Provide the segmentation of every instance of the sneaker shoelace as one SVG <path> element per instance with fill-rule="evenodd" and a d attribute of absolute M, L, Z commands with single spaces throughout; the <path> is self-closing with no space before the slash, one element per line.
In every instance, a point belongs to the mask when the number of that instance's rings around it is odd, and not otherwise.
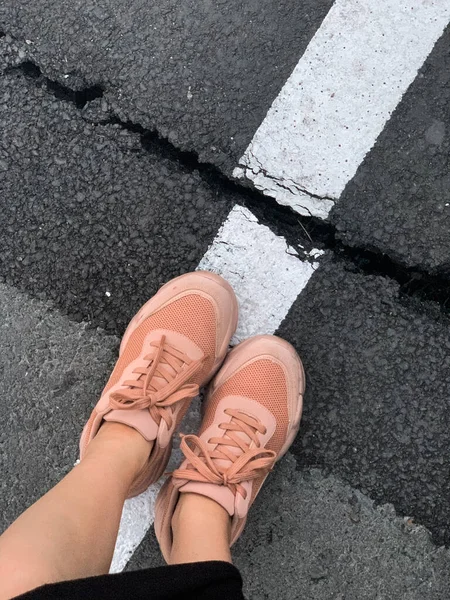
<path fill-rule="evenodd" d="M 234 495 L 238 492 L 245 500 L 247 492 L 242 483 L 246 481 L 254 480 L 269 472 L 273 468 L 277 455 L 274 451 L 262 448 L 257 433 L 266 434 L 266 427 L 254 417 L 235 409 L 226 409 L 224 413 L 231 417 L 231 421 L 219 424 L 219 428 L 225 431 L 222 437 L 213 437 L 208 442 L 215 445 L 215 449 L 210 451 L 204 441 L 195 435 L 182 435 L 181 448 L 189 463 L 186 469 L 177 469 L 172 473 L 172 477 L 183 480 L 227 486 Z M 244 433 L 251 443 L 249 443 L 238 433 Z"/>
<path fill-rule="evenodd" d="M 144 357 L 144 361 L 148 362 L 148 366 L 136 367 L 132 373 L 138 375 L 137 379 L 124 381 L 123 386 L 127 388 L 110 394 L 110 407 L 115 410 L 136 410 L 149 409 L 151 416 L 159 426 L 162 418 L 167 424 L 167 428 L 171 429 L 173 422 L 173 414 L 170 407 L 181 400 L 196 397 L 199 393 L 199 385 L 186 383 L 201 366 L 203 359 L 193 360 L 180 351 L 166 343 L 166 339 L 163 335 L 159 341 L 151 342 L 152 352 Z"/>

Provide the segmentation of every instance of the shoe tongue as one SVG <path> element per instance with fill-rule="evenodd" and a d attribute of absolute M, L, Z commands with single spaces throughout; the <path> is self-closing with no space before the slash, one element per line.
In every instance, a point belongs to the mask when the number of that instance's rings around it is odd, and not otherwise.
<path fill-rule="evenodd" d="M 188 482 L 179 489 L 180 493 L 195 493 L 210 498 L 222 506 L 228 513 L 230 517 L 234 515 L 235 511 L 235 496 L 227 487 L 209 483 L 193 482 Z"/>
<path fill-rule="evenodd" d="M 104 416 L 104 421 L 121 423 L 129 426 L 138 431 L 147 441 L 151 441 L 155 440 L 158 434 L 158 427 L 147 409 L 141 410 L 112 410 Z"/>

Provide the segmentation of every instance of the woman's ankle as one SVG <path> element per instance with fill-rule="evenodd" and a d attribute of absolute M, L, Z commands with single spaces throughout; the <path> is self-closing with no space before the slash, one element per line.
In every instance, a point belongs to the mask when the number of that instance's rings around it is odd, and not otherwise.
<path fill-rule="evenodd" d="M 210 498 L 190 493 L 182 493 L 180 497 L 172 518 L 173 546 L 170 562 L 174 564 L 192 562 L 215 560 L 231 562 L 230 545 L 230 517 L 223 507 Z"/>
<path fill-rule="evenodd" d="M 87 447 L 83 463 L 107 463 L 111 464 L 121 472 L 126 472 L 132 480 L 141 472 L 147 461 L 153 447 L 153 442 L 149 442 L 136 430 L 126 425 L 119 423 L 109 422 L 111 423 L 104 423 L 96 436 Z"/>

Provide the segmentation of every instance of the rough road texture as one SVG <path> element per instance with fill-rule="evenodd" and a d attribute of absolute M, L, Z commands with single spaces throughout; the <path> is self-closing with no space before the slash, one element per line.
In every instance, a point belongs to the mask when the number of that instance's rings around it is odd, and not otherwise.
<path fill-rule="evenodd" d="M 449 240 L 450 218 L 450 178 L 448 164 L 450 149 L 450 28 L 449 26 L 426 62 L 419 75 L 406 94 L 372 150 L 362 164 L 330 216 L 341 238 L 349 245 L 374 249 L 386 253 L 392 258 L 409 267 L 419 267 L 428 272 L 438 272 L 450 277 L 450 247 Z"/>
<path fill-rule="evenodd" d="M 25 0 L 19 4 L 14 0 L 3 0 L 0 6 L 0 29 L 31 41 L 30 52 L 47 74 L 71 86 L 98 83 L 105 87 L 105 96 L 116 114 L 150 128 L 154 128 L 179 147 L 197 152 L 203 162 L 211 162 L 231 173 L 273 101 L 332 4 L 332 0 L 304 0 L 295 3 L 283 0 L 275 5 L 271 0 L 251 0 L 243 4 L 235 0 L 207 0 L 178 2 L 173 0 L 151 3 L 141 0 L 38 0 Z"/>
<path fill-rule="evenodd" d="M 0 401 L 2 420 L 0 431 L 0 494 L 1 498 L 0 531 L 4 530 L 21 512 L 61 479 L 72 467 L 78 455 L 78 440 L 82 429 L 115 361 L 118 339 L 86 328 L 85 324 L 76 324 L 58 314 L 51 305 L 31 299 L 0 283 Z"/>
<path fill-rule="evenodd" d="M 233 204 L 233 197 L 204 183 L 198 173 L 185 171 L 172 160 L 143 149 L 138 136 L 113 125 L 98 126 L 82 119 L 79 111 L 69 103 L 58 100 L 18 72 L 0 78 L 0 128 L 2 132 L 0 151 L 0 186 L 5 202 L 0 213 L 0 277 L 42 299 L 51 299 L 77 320 L 85 319 L 114 332 L 123 330 L 130 317 L 168 279 L 195 268 Z"/>
<path fill-rule="evenodd" d="M 233 549 L 235 563 L 242 572 L 247 597 L 252 600 L 278 599 L 283 600 L 305 599 L 314 600 L 443 600 L 450 592 L 450 557 L 448 551 L 433 545 L 426 530 L 397 517 L 391 506 L 375 507 L 367 497 L 347 486 L 334 477 L 326 477 L 317 470 L 297 472 L 295 459 L 289 454 L 279 465 L 258 498 L 245 532 Z M 152 530 L 128 566 L 130 570 L 163 564 Z"/>
<path fill-rule="evenodd" d="M 52 78 L 75 90 L 98 84 L 103 95 L 103 118 L 114 116 L 153 129 L 179 149 L 192 151 L 202 162 L 213 164 L 230 176 L 274 100 L 330 8 L 331 0 L 277 3 L 252 1 L 244 6 L 222 2 L 176 3 L 172 0 L 152 5 L 139 0 L 87 1 L 26 0 L 18 4 L 13 0 L 5 0 L 0 6 L 0 30 L 16 35 L 21 43 L 20 60 L 33 60 Z M 450 258 L 447 240 L 450 215 L 450 188 L 446 158 L 448 154 L 450 32 L 448 28 L 407 93 L 329 218 L 346 244 L 384 252 L 400 264 L 442 274 L 448 278 L 450 274 Z M 0 45 L 11 45 L 6 35 Z"/>
<path fill-rule="evenodd" d="M 449 425 L 450 389 L 450 339 L 448 322 L 436 320 L 429 314 L 419 314 L 418 307 L 405 304 L 399 299 L 398 286 L 388 279 L 349 272 L 344 264 L 334 260 L 322 264 L 299 297 L 279 330 L 279 334 L 293 343 L 304 360 L 308 381 L 302 431 L 293 448 L 302 465 L 321 466 L 344 476 L 346 480 L 380 502 L 393 502 L 400 513 L 412 516 L 430 528 L 440 543 L 450 541 L 450 493 L 449 464 L 450 429 Z"/>

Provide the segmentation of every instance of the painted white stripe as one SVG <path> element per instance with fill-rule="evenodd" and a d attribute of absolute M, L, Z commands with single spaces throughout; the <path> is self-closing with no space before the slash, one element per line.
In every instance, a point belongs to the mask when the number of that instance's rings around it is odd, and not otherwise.
<path fill-rule="evenodd" d="M 278 327 L 298 295 L 302 291 L 319 263 L 300 260 L 295 250 L 287 245 L 286 240 L 273 234 L 269 228 L 260 224 L 250 211 L 240 206 L 235 205 L 197 268 L 220 274 L 228 280 L 236 292 L 240 306 L 240 322 L 233 343 L 260 333 L 273 333 Z M 154 521 L 154 505 L 162 482 L 158 482 L 137 498 L 127 500 L 123 512 L 114 555 L 110 571 L 114 573 L 122 571 Z M 186 416 L 181 428 L 185 432 L 197 432 L 200 422 L 200 405 L 197 399 Z M 168 468 L 170 470 L 180 463 L 179 441 L 176 435 L 174 442 L 175 449 Z M 322 252 L 318 250 L 313 250 L 308 257 L 317 258 Z"/>
<path fill-rule="evenodd" d="M 235 177 L 246 177 L 254 182 L 255 186 L 281 203 L 290 206 L 300 213 L 325 218 L 383 129 L 387 121 L 450 20 L 450 0 L 336 0 L 289 79 L 276 99 L 241 160 L 242 167 L 235 170 Z"/>
<path fill-rule="evenodd" d="M 238 329 L 232 341 L 233 344 L 251 336 L 263 333 L 273 333 L 284 319 L 293 303 L 306 284 L 318 265 L 301 261 L 296 251 L 288 246 L 285 239 L 277 236 L 267 227 L 258 223 L 257 219 L 248 209 L 235 205 L 213 243 L 199 264 L 199 268 L 215 272 L 223 276 L 233 287 L 239 300 L 240 318 Z"/>
<path fill-rule="evenodd" d="M 147 491 L 136 497 L 126 501 L 123 509 L 119 531 L 114 554 L 110 570 L 111 573 L 121 572 L 124 568 L 143 539 L 146 533 L 153 523 L 154 519 L 155 502 L 162 482 L 158 483 L 149 487 Z"/>

